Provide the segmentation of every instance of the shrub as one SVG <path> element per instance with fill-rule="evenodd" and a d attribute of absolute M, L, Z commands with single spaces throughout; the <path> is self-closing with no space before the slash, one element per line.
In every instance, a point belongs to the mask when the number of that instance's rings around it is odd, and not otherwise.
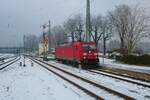
<path fill-rule="evenodd" d="M 122 56 L 115 56 L 115 59 L 118 61 L 122 61 Z"/>
<path fill-rule="evenodd" d="M 129 64 L 142 65 L 150 65 L 150 55 L 134 56 L 136 55 L 125 55 L 121 56 L 116 56 L 116 60 L 119 61 Z"/>
<path fill-rule="evenodd" d="M 140 64 L 146 65 L 150 65 L 150 55 L 143 55 L 139 57 L 139 60 Z"/>

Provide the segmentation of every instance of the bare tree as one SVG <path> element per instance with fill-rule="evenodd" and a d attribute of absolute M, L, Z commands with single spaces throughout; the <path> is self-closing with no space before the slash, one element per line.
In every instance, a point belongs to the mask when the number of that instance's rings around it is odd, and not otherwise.
<path fill-rule="evenodd" d="M 79 14 L 77 16 L 76 14 L 74 18 L 76 22 L 75 28 L 76 32 L 74 33 L 77 35 L 75 35 L 77 39 L 77 41 L 81 41 L 83 39 L 82 36 L 83 29 L 84 25 L 83 22 L 84 24 L 82 16 Z"/>
<path fill-rule="evenodd" d="M 25 51 L 32 52 L 34 52 L 38 50 L 38 37 L 34 35 L 26 35 L 25 38 L 24 43 L 25 41 L 24 47 L 25 45 Z"/>
<path fill-rule="evenodd" d="M 72 42 L 74 42 L 74 38 L 75 26 L 75 20 L 73 19 L 68 19 L 67 22 L 64 23 L 65 31 L 67 35 L 69 32 L 69 36 L 71 33 L 71 36 L 70 36 L 72 40 Z"/>
<path fill-rule="evenodd" d="M 112 30 L 112 26 L 108 18 L 107 17 L 103 17 L 100 15 L 96 16 L 98 17 L 93 17 L 92 20 L 92 37 L 96 44 L 97 47 L 98 45 L 99 40 L 102 40 L 103 38 L 104 46 L 104 50 L 106 46 L 104 45 L 106 45 L 106 41 L 110 39 L 111 37 Z"/>
<path fill-rule="evenodd" d="M 91 35 L 96 44 L 96 46 L 98 46 L 98 42 L 100 39 L 102 35 L 103 30 L 102 29 L 102 20 L 103 20 L 101 15 L 98 16 L 94 17 L 93 17 L 91 22 L 92 26 L 91 24 L 92 28 L 92 34 Z"/>
<path fill-rule="evenodd" d="M 102 24 L 103 34 L 103 52 L 105 57 L 106 51 L 106 41 L 110 39 L 111 39 L 112 35 L 112 25 L 107 17 L 105 17 Z"/>
<path fill-rule="evenodd" d="M 66 29 L 66 34 L 69 34 L 67 33 L 71 34 L 72 41 L 74 42 L 76 38 L 77 41 L 81 41 L 82 39 L 83 25 L 83 20 L 80 14 L 76 15 L 74 17 L 67 20 L 65 24 L 64 22 L 65 31 Z"/>
<path fill-rule="evenodd" d="M 142 9 L 137 6 L 136 6 L 132 8 L 127 5 L 121 5 L 117 6 L 115 10 L 111 12 L 109 12 L 109 17 L 111 20 L 111 21 L 119 35 L 121 43 L 120 49 L 124 49 L 126 48 L 128 52 L 128 54 L 132 53 L 132 52 L 135 48 L 137 44 L 141 39 L 149 34 L 148 32 L 149 28 L 149 17 L 146 16 L 144 12 L 144 9 Z"/>
<path fill-rule="evenodd" d="M 52 28 L 52 34 L 54 34 L 54 37 L 52 41 L 54 41 L 53 44 L 54 42 L 56 46 L 62 43 L 67 42 L 67 37 L 65 33 L 65 31 L 63 27 L 59 25 L 60 26 L 56 26 Z"/>
<path fill-rule="evenodd" d="M 135 49 L 139 41 L 143 38 L 147 37 L 149 35 L 150 27 L 150 17 L 146 16 L 144 12 L 144 9 L 140 8 L 137 6 L 135 6 L 135 7 L 131 9 L 131 13 L 128 16 L 128 20 L 127 18 L 128 23 L 127 28 L 128 26 L 125 36 L 126 41 L 124 42 L 126 42 L 126 46 L 128 51 L 128 54 L 132 53 Z"/>
<path fill-rule="evenodd" d="M 120 5 L 118 6 L 117 6 L 115 10 L 110 12 L 109 13 L 109 18 L 114 26 L 116 30 L 116 32 L 118 32 L 120 38 L 120 42 L 121 42 L 120 48 L 123 49 L 125 48 L 125 43 L 123 42 L 125 42 L 124 38 L 125 40 L 125 36 L 127 29 L 127 19 L 129 18 L 127 18 L 130 13 L 131 9 L 128 5 Z"/>

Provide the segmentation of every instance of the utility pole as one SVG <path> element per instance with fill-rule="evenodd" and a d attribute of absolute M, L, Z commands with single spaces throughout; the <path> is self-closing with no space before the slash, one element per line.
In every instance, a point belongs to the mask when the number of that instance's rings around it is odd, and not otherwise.
<path fill-rule="evenodd" d="M 23 42 L 24 50 L 23 58 L 24 56 L 23 64 L 24 68 L 26 66 L 25 63 L 25 38 L 26 38 L 24 34 L 23 38 Z"/>
<path fill-rule="evenodd" d="M 86 42 L 90 42 L 91 40 L 90 41 L 91 37 L 91 25 L 90 12 L 90 0 L 87 0 L 86 4 L 87 2 L 86 7 L 87 5 L 86 10 Z"/>
<path fill-rule="evenodd" d="M 79 41 L 82 41 L 82 37 L 81 37 L 83 30 L 82 29 L 82 25 L 80 25 L 79 28 Z"/>
<path fill-rule="evenodd" d="M 104 27 L 103 38 L 103 63 L 104 65 L 104 60 L 106 52 L 106 42 L 105 31 L 106 31 Z"/>
<path fill-rule="evenodd" d="M 74 32 L 71 32 L 72 44 L 74 41 Z"/>
<path fill-rule="evenodd" d="M 51 49 L 51 21 L 49 19 L 49 25 L 48 23 L 49 31 L 48 38 L 49 46 L 48 44 L 49 48 L 49 52 Z"/>

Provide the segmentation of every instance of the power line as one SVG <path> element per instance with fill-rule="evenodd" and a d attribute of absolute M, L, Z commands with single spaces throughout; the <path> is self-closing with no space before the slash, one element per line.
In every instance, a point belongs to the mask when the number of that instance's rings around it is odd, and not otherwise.
<path fill-rule="evenodd" d="M 68 19 L 77 14 L 74 12 L 78 12 L 86 8 L 86 3 L 84 3 L 84 5 L 72 13 L 66 18 L 64 22 Z M 89 3 L 91 4 L 95 1 L 93 0 L 92 1 L 90 0 L 91 2 Z M 80 3 L 81 5 L 83 1 L 81 1 Z M 86 1 L 87 0 L 85 0 L 85 1 Z"/>

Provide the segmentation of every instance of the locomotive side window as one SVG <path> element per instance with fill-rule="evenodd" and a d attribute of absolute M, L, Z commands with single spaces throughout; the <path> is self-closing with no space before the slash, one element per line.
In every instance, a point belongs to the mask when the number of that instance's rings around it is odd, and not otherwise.
<path fill-rule="evenodd" d="M 94 44 L 83 44 L 82 46 L 83 48 L 89 50 L 87 49 L 91 49 L 95 50 L 96 49 L 96 45 Z"/>

